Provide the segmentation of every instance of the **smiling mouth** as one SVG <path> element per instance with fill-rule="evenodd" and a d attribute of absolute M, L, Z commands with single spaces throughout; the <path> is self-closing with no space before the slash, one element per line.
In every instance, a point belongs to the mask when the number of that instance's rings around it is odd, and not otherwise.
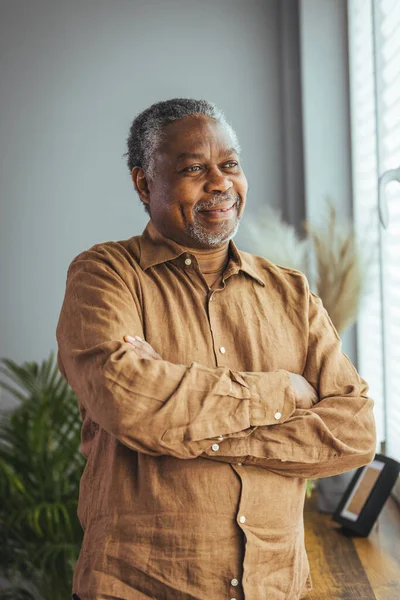
<path fill-rule="evenodd" d="M 237 201 L 227 206 L 215 207 L 208 209 L 198 211 L 200 213 L 208 217 L 217 217 L 230 216 L 237 207 L 239 202 Z"/>

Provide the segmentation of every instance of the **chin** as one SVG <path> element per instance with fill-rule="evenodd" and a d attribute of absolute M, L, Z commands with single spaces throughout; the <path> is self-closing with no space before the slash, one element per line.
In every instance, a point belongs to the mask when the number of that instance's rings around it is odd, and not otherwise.
<path fill-rule="evenodd" d="M 234 225 L 229 227 L 221 227 L 219 231 L 211 231 L 198 222 L 192 224 L 187 226 L 187 235 L 202 248 L 212 248 L 217 247 L 231 240 L 236 234 L 238 230 L 240 222 L 240 218 L 238 217 Z"/>

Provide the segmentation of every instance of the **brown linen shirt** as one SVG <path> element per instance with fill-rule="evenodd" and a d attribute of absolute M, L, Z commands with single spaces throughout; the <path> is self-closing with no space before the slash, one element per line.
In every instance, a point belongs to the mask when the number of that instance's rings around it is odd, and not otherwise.
<path fill-rule="evenodd" d="M 367 396 L 368 387 L 341 349 L 341 342 L 320 299 L 310 291 L 305 274 L 238 250 L 232 240 L 229 245 L 230 256 L 221 288 L 210 292 L 193 253 L 159 234 L 150 220 L 143 234 L 123 241 L 100 243 L 78 255 L 69 266 L 66 291 L 57 329 L 59 368 L 78 396 L 82 420 L 82 451 L 88 460 L 81 480 L 78 513 L 85 534 L 74 577 L 73 590 L 82 600 L 107 599 L 146 600 L 296 600 L 305 597 L 312 585 L 304 542 L 303 513 L 306 479 L 334 475 L 369 463 L 375 455 L 376 435 L 372 399 Z M 311 409 L 296 409 L 288 371 L 301 374 L 318 390 L 318 401 Z M 140 334 L 162 356 L 163 360 L 140 359 L 123 336 Z"/>

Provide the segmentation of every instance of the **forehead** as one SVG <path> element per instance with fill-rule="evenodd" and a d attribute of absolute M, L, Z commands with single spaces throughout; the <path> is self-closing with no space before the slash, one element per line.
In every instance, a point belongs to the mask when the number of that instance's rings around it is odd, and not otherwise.
<path fill-rule="evenodd" d="M 166 125 L 163 132 L 163 141 L 159 149 L 161 153 L 176 157 L 180 154 L 185 152 L 189 153 L 207 151 L 212 147 L 220 151 L 225 151 L 234 146 L 231 134 L 226 126 L 215 120 L 204 115 L 197 115 L 180 119 Z"/>

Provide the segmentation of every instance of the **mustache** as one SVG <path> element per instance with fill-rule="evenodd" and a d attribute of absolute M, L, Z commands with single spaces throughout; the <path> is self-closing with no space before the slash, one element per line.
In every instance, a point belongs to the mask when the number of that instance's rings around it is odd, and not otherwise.
<path fill-rule="evenodd" d="M 203 210 L 207 210 L 218 206 L 222 204 L 227 202 L 231 202 L 231 201 L 235 203 L 240 201 L 240 194 L 222 194 L 220 195 L 216 195 L 212 197 L 206 202 L 199 203 L 194 210 L 196 212 Z"/>

